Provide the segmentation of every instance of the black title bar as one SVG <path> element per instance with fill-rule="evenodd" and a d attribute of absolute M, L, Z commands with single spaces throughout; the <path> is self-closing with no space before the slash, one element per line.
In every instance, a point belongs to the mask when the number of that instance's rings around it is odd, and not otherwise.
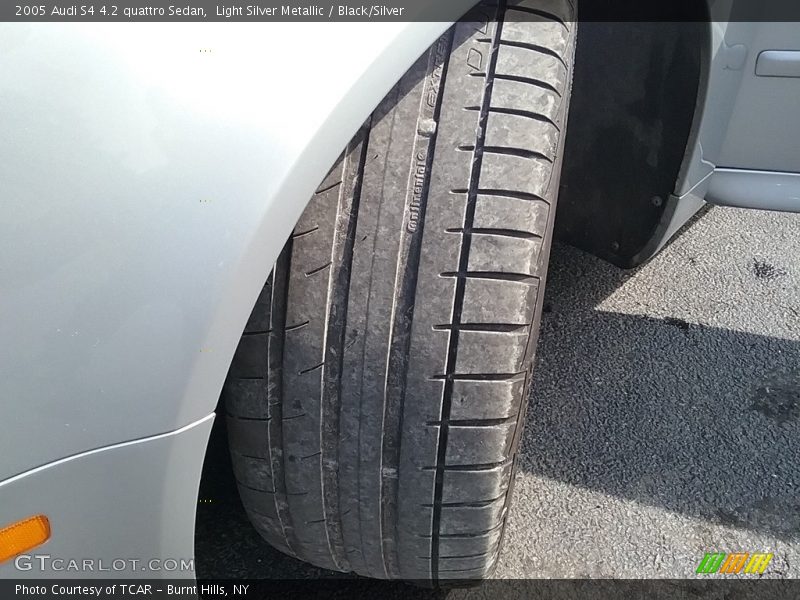
<path fill-rule="evenodd" d="M 231 0 L 218 2 L 205 0 L 179 0 L 169 3 L 152 0 L 118 0 L 91 2 L 83 0 L 79 2 L 43 0 L 24 1 L 3 0 L 0 4 L 0 21 L 47 22 L 156 22 L 299 22 L 456 21 L 474 4 L 474 0 L 387 0 L 377 3 L 342 0 Z M 578 3 L 578 21 L 626 22 L 789 21 L 800 22 L 800 0 L 571 0 Z M 541 19 L 540 10 L 523 10 L 538 5 L 525 0 L 509 0 L 506 4 L 509 8 L 520 7 L 507 13 L 506 20 Z M 542 3 L 542 11 L 549 4 Z"/>

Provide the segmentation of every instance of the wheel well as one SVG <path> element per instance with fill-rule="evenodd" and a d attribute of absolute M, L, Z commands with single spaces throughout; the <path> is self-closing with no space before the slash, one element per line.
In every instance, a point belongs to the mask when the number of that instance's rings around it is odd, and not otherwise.
<path fill-rule="evenodd" d="M 687 15 L 686 22 L 598 22 L 590 19 L 580 23 L 570 112 L 556 224 L 556 235 L 562 241 L 623 267 L 632 267 L 648 256 L 642 250 L 653 246 L 653 238 L 660 235 L 658 226 L 681 174 L 687 149 L 692 149 L 707 79 L 710 30 L 708 20 L 699 15 Z"/>

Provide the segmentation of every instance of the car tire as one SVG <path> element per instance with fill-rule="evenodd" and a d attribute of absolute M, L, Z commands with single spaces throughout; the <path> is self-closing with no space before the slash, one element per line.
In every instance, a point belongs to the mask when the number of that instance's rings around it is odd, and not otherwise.
<path fill-rule="evenodd" d="M 576 35 L 573 7 L 568 0 L 527 0 L 505 10 L 484 2 L 438 40 L 391 91 L 350 144 L 311 199 L 258 299 L 240 342 L 223 391 L 231 456 L 242 502 L 254 526 L 267 541 L 285 553 L 321 567 L 379 578 L 432 581 L 486 577 L 496 562 L 509 506 L 515 461 L 531 379 L 556 203 Z"/>

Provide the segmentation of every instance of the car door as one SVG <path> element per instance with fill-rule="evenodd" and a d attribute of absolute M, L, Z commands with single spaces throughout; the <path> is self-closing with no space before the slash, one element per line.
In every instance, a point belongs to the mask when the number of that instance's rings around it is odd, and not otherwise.
<path fill-rule="evenodd" d="M 755 21 L 743 22 L 732 21 L 723 26 L 715 22 L 715 51 L 712 63 L 703 128 L 700 137 L 702 160 L 707 166 L 713 165 L 713 174 L 708 180 L 707 200 L 712 203 L 742 207 L 800 212 L 800 22 Z"/>

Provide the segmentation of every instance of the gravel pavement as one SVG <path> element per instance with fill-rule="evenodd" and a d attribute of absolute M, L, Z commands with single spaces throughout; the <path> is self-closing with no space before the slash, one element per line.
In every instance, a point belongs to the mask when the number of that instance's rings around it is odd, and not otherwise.
<path fill-rule="evenodd" d="M 635 271 L 624 271 L 562 244 L 553 249 L 534 389 L 528 413 L 511 514 L 495 578 L 691 578 L 705 552 L 764 551 L 776 555 L 764 576 L 800 578 L 800 216 L 713 207 L 651 262 Z M 198 514 L 197 574 L 201 577 L 317 578 L 339 576 L 308 566 L 274 551 L 251 530 L 235 494 L 224 448 L 224 430 L 218 427 L 212 440 Z"/>

